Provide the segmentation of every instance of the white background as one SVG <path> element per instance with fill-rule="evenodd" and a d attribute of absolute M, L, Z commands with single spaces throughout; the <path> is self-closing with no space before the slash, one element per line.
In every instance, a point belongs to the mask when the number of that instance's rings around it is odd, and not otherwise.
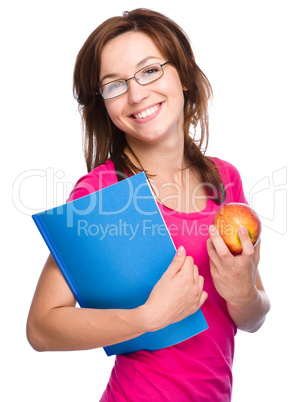
<path fill-rule="evenodd" d="M 86 172 L 81 146 L 81 125 L 76 103 L 72 96 L 72 76 L 76 55 L 88 35 L 105 19 L 148 3 L 130 0 L 105 2 L 86 0 L 40 2 L 32 0 L 22 1 L 9 1 L 2 6 L 0 26 L 1 32 L 1 168 L 3 193 L 1 199 L 1 237 L 2 253 L 1 276 L 1 361 L 2 371 L 0 399 L 6 402 L 23 400 L 33 402 L 98 401 L 105 387 L 113 362 L 113 357 L 106 357 L 102 349 L 83 352 L 37 353 L 28 345 L 25 334 L 26 319 L 37 281 L 48 252 L 30 216 L 33 213 L 63 203 L 76 180 Z M 246 195 L 262 218 L 263 224 L 261 274 L 272 303 L 272 309 L 264 326 L 255 334 L 238 333 L 236 337 L 236 353 L 234 367 L 234 402 L 297 401 L 295 364 L 297 360 L 296 321 L 297 264 L 294 225 L 298 220 L 295 214 L 297 163 L 295 139 L 298 133 L 297 120 L 297 33 L 296 7 L 293 1 L 233 1 L 229 0 L 169 2 L 153 0 L 148 4 L 151 8 L 166 14 L 182 26 L 191 39 L 198 63 L 211 82 L 214 92 L 214 98 L 211 108 L 209 155 L 218 156 L 235 164 L 242 175 Z"/>

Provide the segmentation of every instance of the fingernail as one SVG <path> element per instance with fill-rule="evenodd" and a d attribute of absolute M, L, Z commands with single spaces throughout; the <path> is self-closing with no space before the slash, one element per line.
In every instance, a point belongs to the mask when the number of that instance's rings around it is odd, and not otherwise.
<path fill-rule="evenodd" d="M 241 225 L 240 224 L 239 229 L 240 234 L 244 235 L 247 234 L 247 230 L 245 226 Z"/>
<path fill-rule="evenodd" d="M 214 225 L 210 225 L 209 229 L 211 234 L 216 234 L 218 232 L 216 227 Z"/>
<path fill-rule="evenodd" d="M 180 256 L 182 255 L 184 251 L 184 247 L 182 246 L 180 246 L 177 251 L 177 255 Z"/>

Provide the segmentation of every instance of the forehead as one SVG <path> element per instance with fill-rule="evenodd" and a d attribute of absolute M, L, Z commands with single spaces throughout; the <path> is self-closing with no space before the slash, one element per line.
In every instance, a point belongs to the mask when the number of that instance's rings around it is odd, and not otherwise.
<path fill-rule="evenodd" d="M 109 73 L 119 73 L 127 71 L 127 72 L 134 73 L 134 69 L 138 66 L 141 61 L 151 57 L 153 62 L 163 60 L 163 57 L 159 49 L 153 40 L 146 34 L 139 32 L 129 32 L 120 35 L 108 42 L 104 47 L 101 56 L 101 68 L 100 75 L 101 77 Z M 151 62 L 149 59 L 149 65 Z"/>

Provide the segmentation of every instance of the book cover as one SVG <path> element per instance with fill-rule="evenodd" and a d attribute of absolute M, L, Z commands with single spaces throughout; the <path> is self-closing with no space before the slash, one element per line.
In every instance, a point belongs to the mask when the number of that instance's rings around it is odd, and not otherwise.
<path fill-rule="evenodd" d="M 93 308 L 104 309 L 115 308 L 132 309 L 145 303 L 152 289 L 170 264 L 176 252 L 175 247 L 152 193 L 145 174 L 142 172 L 122 181 L 78 199 L 49 210 L 35 214 L 32 217 L 42 236 L 81 308 Z M 155 332 L 149 332 L 128 341 L 104 347 L 107 355 L 128 353 L 140 350 L 155 350 L 171 346 L 189 338 L 208 328 L 206 321 L 200 309 L 194 314 Z"/>

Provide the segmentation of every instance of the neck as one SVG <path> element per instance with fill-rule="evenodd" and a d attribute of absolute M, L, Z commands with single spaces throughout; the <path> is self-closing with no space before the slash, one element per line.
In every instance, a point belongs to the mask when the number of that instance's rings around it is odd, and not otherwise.
<path fill-rule="evenodd" d="M 179 139 L 170 143 L 151 146 L 147 143 L 145 147 L 138 147 L 137 143 L 129 141 L 125 152 L 135 165 L 146 171 L 153 192 L 157 200 L 168 208 L 182 212 L 196 212 L 205 208 L 206 204 L 206 192 L 203 186 L 199 186 L 201 181 L 199 173 L 194 171 L 193 168 L 187 168 L 186 162 L 184 156 L 184 138 Z"/>
<path fill-rule="evenodd" d="M 183 173 L 182 173 L 186 166 L 184 155 L 184 138 L 179 138 L 177 137 L 170 142 L 157 145 L 159 146 L 147 144 L 146 145 L 145 149 L 144 146 L 139 146 L 137 142 L 132 141 L 128 141 L 128 146 L 125 151 L 125 152 L 133 162 L 137 166 L 144 169 L 149 176 L 153 176 L 153 181 L 170 181 L 179 183 L 181 180 Z"/>

